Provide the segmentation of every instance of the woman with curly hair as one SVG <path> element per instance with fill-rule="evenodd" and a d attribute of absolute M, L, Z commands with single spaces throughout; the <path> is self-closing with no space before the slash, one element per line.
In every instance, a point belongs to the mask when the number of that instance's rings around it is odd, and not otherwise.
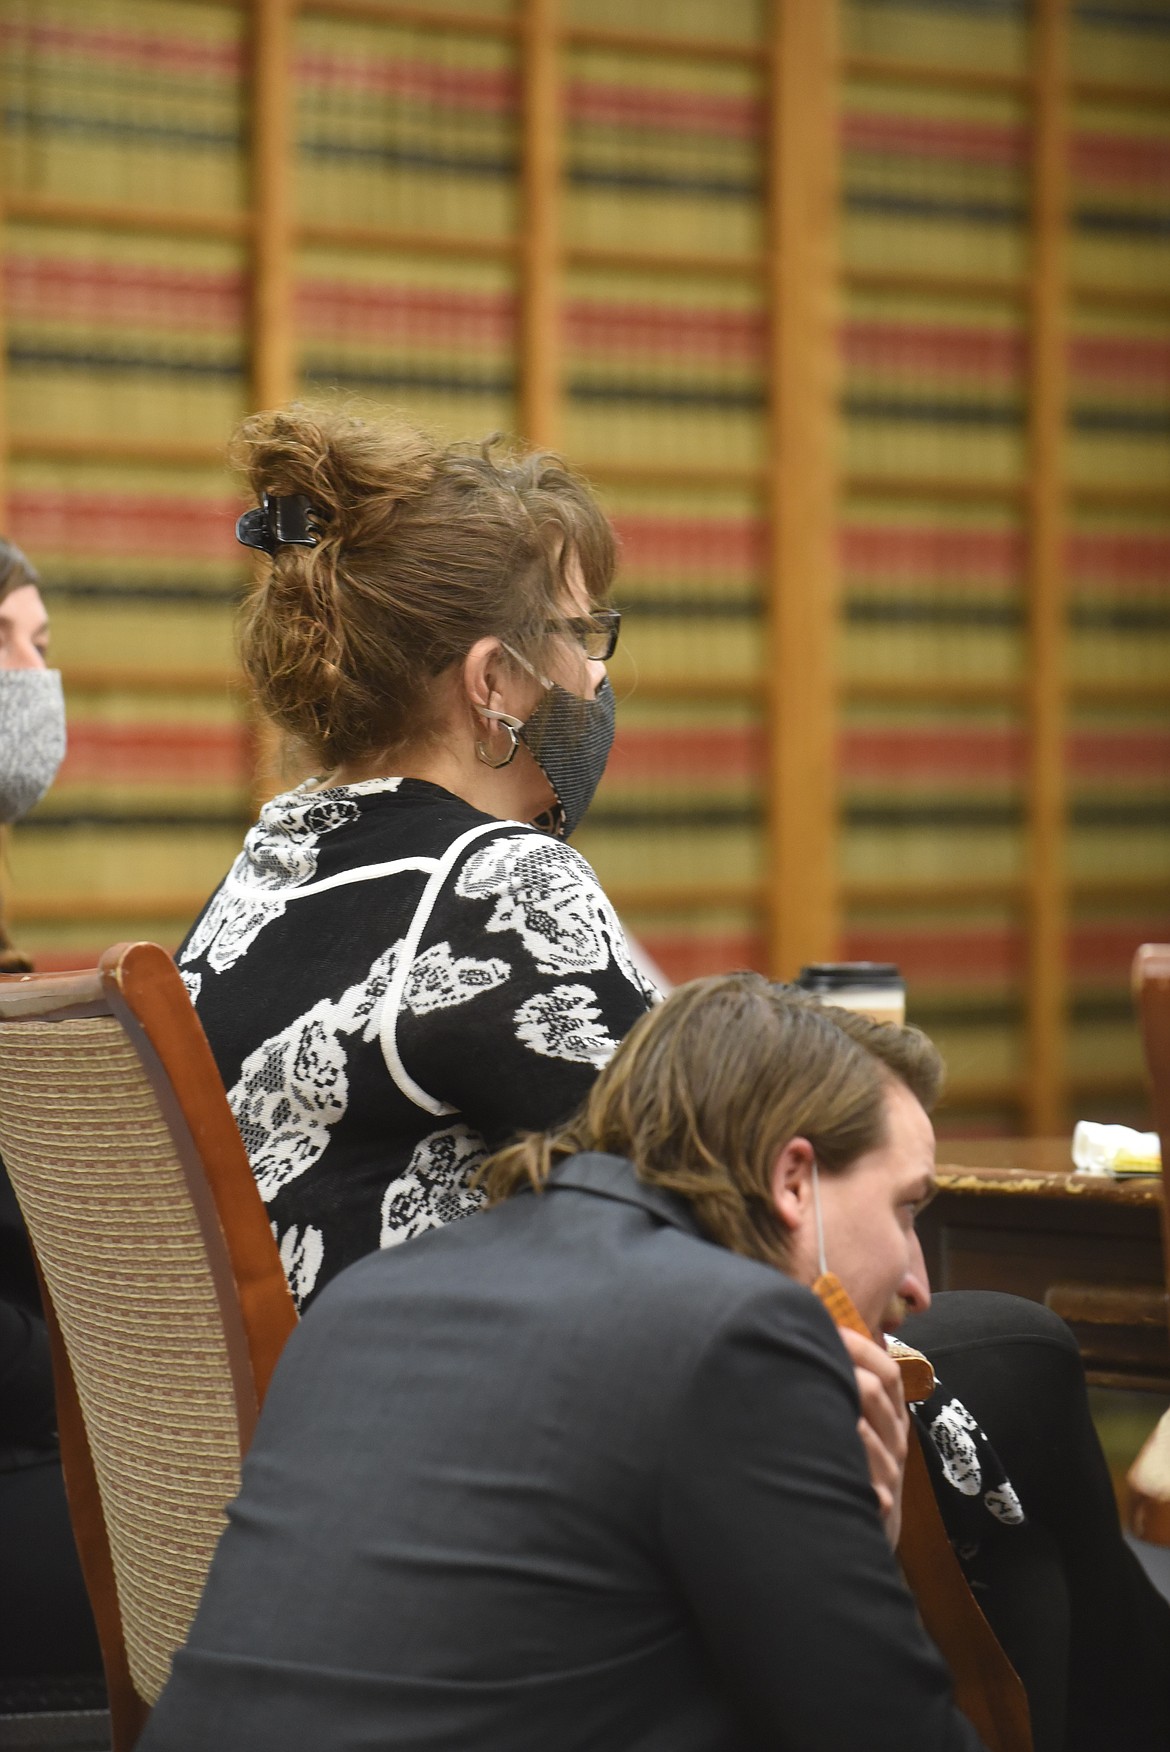
<path fill-rule="evenodd" d="M 409 426 L 374 424 L 340 413 L 297 407 L 248 419 L 234 446 L 259 505 L 240 520 L 239 537 L 271 558 L 244 610 L 240 653 L 262 709 L 322 775 L 266 804 L 237 861 L 180 948 L 179 965 L 212 1045 L 298 1302 L 303 1307 L 348 1263 L 477 1207 L 474 1175 L 487 1152 L 520 1128 L 550 1125 L 576 1106 L 616 1044 L 653 999 L 591 867 L 566 843 L 600 780 L 613 735 L 613 697 L 604 672 L 619 626 L 606 602 L 616 559 L 612 530 L 584 483 L 556 457 L 441 444 Z"/>

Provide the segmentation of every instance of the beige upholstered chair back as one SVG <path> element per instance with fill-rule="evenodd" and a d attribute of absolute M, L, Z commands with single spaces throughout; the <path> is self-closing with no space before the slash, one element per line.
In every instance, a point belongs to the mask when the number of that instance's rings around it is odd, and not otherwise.
<path fill-rule="evenodd" d="M 0 1028 L 0 1146 L 30 1228 L 74 1372 L 108 1530 L 131 1677 L 143 1700 L 154 1703 L 169 1672 L 171 1653 L 186 1634 L 224 1517 L 224 1506 L 237 1490 L 240 1455 L 239 1420 L 226 1339 L 201 1229 L 175 1149 L 137 1055 L 116 1020 L 92 1016 L 53 1023 L 30 1021 Z"/>
<path fill-rule="evenodd" d="M 100 1595 L 112 1572 L 121 1655 L 133 1698 L 124 1713 L 122 1745 L 130 1745 L 163 1685 L 195 1610 L 273 1362 L 295 1318 L 274 1243 L 205 1039 L 169 956 L 150 944 L 111 951 L 96 974 L 0 980 L 0 1148 L 30 1232 L 57 1333 L 58 1397 L 73 1396 L 109 1557 L 104 1581 L 91 1576 L 77 1456 L 68 1450 L 70 1407 L 59 1405 L 67 1478 L 86 1572 L 110 1666 Z"/>

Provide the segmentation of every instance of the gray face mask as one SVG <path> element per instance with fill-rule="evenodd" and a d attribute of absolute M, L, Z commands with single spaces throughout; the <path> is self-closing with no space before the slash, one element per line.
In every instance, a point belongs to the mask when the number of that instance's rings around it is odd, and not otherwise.
<path fill-rule="evenodd" d="M 586 814 L 605 769 L 615 734 L 615 696 L 607 678 L 603 678 L 593 699 L 586 700 L 552 683 L 535 711 L 518 732 L 547 778 L 558 801 L 548 826 L 562 838 L 569 838 Z"/>
<path fill-rule="evenodd" d="M 12 822 L 29 812 L 48 790 L 63 760 L 66 747 L 65 713 L 60 671 L 44 669 L 0 670 L 0 823 Z"/>
<path fill-rule="evenodd" d="M 535 823 L 562 838 L 569 838 L 586 814 L 605 769 L 615 734 L 615 698 L 607 677 L 603 678 L 593 699 L 583 698 L 540 676 L 546 690 L 542 700 L 527 722 L 493 709 L 479 707 L 479 715 L 504 724 L 512 733 L 512 748 L 502 761 L 485 761 L 490 765 L 508 765 L 515 752 L 518 739 L 523 741 L 546 776 L 556 799 L 556 806 Z M 512 655 L 529 670 L 530 666 L 513 651 Z"/>

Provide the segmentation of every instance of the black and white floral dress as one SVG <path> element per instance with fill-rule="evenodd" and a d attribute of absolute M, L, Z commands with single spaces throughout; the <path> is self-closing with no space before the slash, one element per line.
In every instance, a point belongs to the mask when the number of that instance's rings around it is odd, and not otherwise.
<path fill-rule="evenodd" d="M 392 778 L 326 789 L 303 787 L 266 803 L 232 868 L 178 952 L 181 971 L 212 1047 L 299 1307 L 303 1308 L 345 1265 L 474 1209 L 482 1198 L 469 1182 L 488 1151 L 519 1130 L 554 1126 L 576 1108 L 615 1046 L 657 995 L 634 964 L 620 924 L 588 864 L 571 847 L 528 826 L 488 817 L 432 783 Z"/>
<path fill-rule="evenodd" d="M 434 784 L 391 778 L 326 789 L 300 788 L 266 803 L 240 854 L 178 952 L 180 967 L 216 1059 L 300 1309 L 349 1263 L 475 1210 L 483 1198 L 470 1182 L 487 1153 L 519 1130 L 550 1128 L 573 1112 L 626 1032 L 658 996 L 636 967 L 618 919 L 587 862 L 568 846 L 531 827 L 488 817 Z M 986 1435 L 942 1384 L 917 1413 L 949 1533 L 962 1558 L 975 1551 L 987 1516 L 1009 1526 L 1024 1520 L 1018 1500 Z"/>

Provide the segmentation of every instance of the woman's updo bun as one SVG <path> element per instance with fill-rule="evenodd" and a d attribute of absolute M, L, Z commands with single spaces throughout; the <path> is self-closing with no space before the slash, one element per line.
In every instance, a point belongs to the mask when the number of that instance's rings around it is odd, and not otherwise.
<path fill-rule="evenodd" d="M 565 565 L 576 556 L 592 601 L 604 602 L 616 564 L 612 530 L 585 483 L 560 459 L 547 453 L 508 454 L 494 439 L 477 446 L 445 445 L 408 423 L 359 418 L 348 412 L 297 405 L 248 417 L 233 436 L 231 458 L 246 476 L 254 498 L 303 494 L 311 504 L 317 546 L 282 546 L 245 602 L 240 623 L 241 660 L 263 710 L 327 769 L 388 751 L 426 735 L 437 715 L 432 680 L 485 635 L 497 635 L 539 667 L 546 652 L 550 624 L 561 610 Z"/>

